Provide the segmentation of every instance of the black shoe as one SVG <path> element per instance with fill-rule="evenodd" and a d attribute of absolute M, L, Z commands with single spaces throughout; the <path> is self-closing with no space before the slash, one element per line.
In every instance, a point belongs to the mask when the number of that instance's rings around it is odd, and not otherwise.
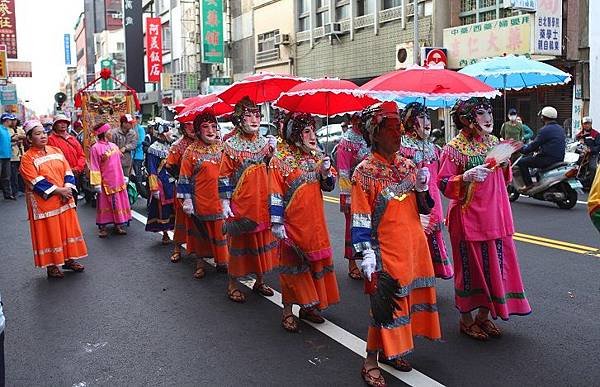
<path fill-rule="evenodd" d="M 11 195 L 12 196 L 5 196 L 4 199 L 7 200 L 12 200 L 16 201 L 17 200 L 16 197 Z"/>

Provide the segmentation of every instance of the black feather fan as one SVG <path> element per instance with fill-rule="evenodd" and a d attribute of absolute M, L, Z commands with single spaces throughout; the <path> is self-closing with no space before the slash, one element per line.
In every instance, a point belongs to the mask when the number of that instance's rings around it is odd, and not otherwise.
<path fill-rule="evenodd" d="M 371 310 L 374 321 L 378 324 L 383 325 L 392 323 L 394 319 L 394 312 L 400 309 L 397 303 L 398 298 L 396 295 L 399 288 L 396 280 L 390 276 L 390 274 L 384 271 L 374 273 L 375 278 L 371 279 L 376 281 L 375 290 L 370 294 Z"/>

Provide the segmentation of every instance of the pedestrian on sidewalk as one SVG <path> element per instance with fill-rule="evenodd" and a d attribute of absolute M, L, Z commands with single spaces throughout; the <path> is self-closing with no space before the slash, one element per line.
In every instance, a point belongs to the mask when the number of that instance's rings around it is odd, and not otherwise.
<path fill-rule="evenodd" d="M 14 120 L 9 128 L 9 133 L 11 136 L 12 153 L 11 162 L 11 189 L 13 196 L 22 196 L 25 190 L 22 178 L 19 172 L 20 166 L 20 161 L 24 153 L 25 153 L 24 144 L 26 137 L 25 133 L 18 120 Z"/>
<path fill-rule="evenodd" d="M 121 153 L 119 147 L 112 142 L 112 134 L 109 123 L 98 123 L 93 129 L 98 141 L 90 148 L 90 182 L 97 194 L 96 223 L 99 228 L 99 237 L 105 239 L 108 235 L 107 226 L 114 225 L 114 230 L 117 235 L 123 235 L 128 234 L 124 227 L 129 224 L 132 216 L 127 191 L 127 186 L 121 163 Z"/>
<path fill-rule="evenodd" d="M 401 114 L 401 118 L 405 133 L 401 138 L 400 154 L 413 162 L 419 167 L 426 167 L 429 171 L 432 182 L 436 182 L 440 166 L 439 161 L 441 150 L 437 145 L 430 141 L 431 123 L 427 108 L 422 103 L 412 102 L 407 104 Z M 421 222 L 427 238 L 430 252 L 433 262 L 434 271 L 437 278 L 448 279 L 452 278 L 454 274 L 452 264 L 449 259 L 442 232 L 444 217 L 441 196 L 436 184 L 429 184 L 429 193 L 436 204 L 429 215 L 421 215 Z"/>
<path fill-rule="evenodd" d="M 524 290 L 515 245 L 513 239 L 514 229 L 511 209 L 506 188 L 512 177 L 509 164 L 491 168 L 485 163 L 486 154 L 500 141 L 492 135 L 493 127 L 492 106 L 487 98 L 472 98 L 466 101 L 458 101 L 452 111 L 452 116 L 459 133 L 443 149 L 440 162 L 441 166 L 438 185 L 441 191 L 450 201 L 447 217 L 455 271 L 455 304 L 460 313 L 460 331 L 469 337 L 480 341 L 501 337 L 502 331 L 488 318 L 508 320 L 511 315 L 525 315 L 531 312 Z M 478 309 L 475 319 L 470 313 Z"/>
<path fill-rule="evenodd" d="M 11 163 L 12 153 L 11 136 L 9 130 L 13 120 L 17 119 L 12 113 L 3 113 L 0 117 L 0 184 L 3 191 L 4 200 L 16 200 L 11 188 Z"/>
<path fill-rule="evenodd" d="M 71 168 L 76 180 L 76 187 L 83 174 L 86 164 L 85 155 L 82 147 L 77 138 L 69 133 L 70 119 L 63 114 L 59 114 L 55 116 L 51 133 L 48 138 L 48 144 L 60 149 L 64 155 Z M 74 195 L 75 204 L 77 204 L 77 195 Z"/>
<path fill-rule="evenodd" d="M 293 303 L 300 306 L 300 318 L 319 324 L 325 321 L 319 312 L 340 301 L 339 292 L 333 264 L 333 256 L 325 214 L 322 191 L 331 192 L 335 187 L 336 171 L 332 168 L 330 159 L 318 148 L 315 119 L 310 115 L 299 113 L 291 115 L 284 127 L 283 136 L 287 146 L 280 146 L 270 161 L 269 171 L 271 228 L 274 236 L 280 240 L 279 257 L 281 290 L 283 306 L 282 327 L 289 332 L 297 332 L 299 328 L 297 319 L 292 313 Z"/>
<path fill-rule="evenodd" d="M 87 248 L 81 231 L 73 198 L 73 191 L 75 187 L 75 180 L 69 165 L 61 151 L 57 148 L 47 145 L 48 138 L 44 128 L 38 120 L 25 122 L 24 129 L 31 146 L 21 159 L 20 171 L 26 184 L 26 196 L 35 267 L 47 267 L 47 275 L 51 278 L 61 278 L 65 276 L 57 266 L 77 272 L 83 271 L 85 267 L 76 261 L 87 256 Z"/>
<path fill-rule="evenodd" d="M 123 174 L 127 182 L 129 181 L 129 177 L 131 173 L 132 163 L 132 152 L 137 148 L 137 132 L 132 129 L 135 122 L 135 120 L 131 114 L 123 114 L 120 118 L 120 127 L 111 130 L 111 141 L 119 147 Z"/>
<path fill-rule="evenodd" d="M 359 113 L 355 113 L 351 119 L 351 125 L 349 129 L 344 132 L 340 141 L 337 147 L 336 156 L 336 166 L 339 172 L 339 188 L 340 210 L 344 215 L 345 219 L 345 241 L 344 258 L 348 260 L 348 274 L 350 278 L 361 281 L 362 277 L 360 271 L 357 266 L 356 260 L 361 258 L 361 254 L 357 253 L 353 250 L 351 238 L 351 217 L 350 213 L 351 193 L 351 178 L 355 169 L 360 162 L 369 155 L 369 149 L 361 131 L 361 119 Z"/>
<path fill-rule="evenodd" d="M 278 245 L 270 230 L 269 197 L 267 166 L 270 158 L 276 150 L 277 142 L 274 136 L 262 137 L 259 132 L 261 116 L 260 108 L 246 96 L 235 107 L 233 115 L 235 134 L 225 142 L 219 177 L 219 190 L 225 221 L 228 227 L 228 237 L 230 255 L 228 268 L 229 278 L 227 292 L 229 299 L 242 304 L 246 299 L 245 294 L 239 289 L 237 279 L 255 274 L 256 280 L 253 290 L 265 296 L 274 296 L 274 291 L 264 283 L 264 274 L 272 270 L 276 265 L 275 249 Z"/>
<path fill-rule="evenodd" d="M 518 122 L 518 117 L 516 108 L 510 108 L 508 112 L 508 121 L 504 122 L 501 128 L 500 133 L 500 137 L 502 140 L 506 140 L 523 141 L 524 136 L 523 125 L 522 123 Z"/>
<path fill-rule="evenodd" d="M 162 244 L 168 244 L 172 242 L 167 232 L 174 230 L 175 214 L 174 210 L 175 190 L 175 180 L 167 171 L 165 167 L 166 158 L 168 157 L 171 140 L 171 128 L 167 125 L 160 125 L 158 129 L 158 140 L 149 147 L 147 155 L 148 173 L 148 187 L 150 194 L 147 203 L 147 219 L 145 230 L 149 232 L 162 232 Z"/>
<path fill-rule="evenodd" d="M 205 277 L 204 257 L 214 257 L 217 272 L 226 273 L 229 256 L 226 238 L 223 233 L 223 214 L 218 189 L 218 181 L 223 145 L 220 140 L 217 121 L 212 113 L 208 112 L 199 115 L 192 121 L 197 140 L 190 145 L 184 153 L 177 188 L 177 194 L 178 200 L 182 200 L 182 209 L 185 214 L 192 217 L 196 227 L 191 228 L 187 240 L 188 251 L 194 251 L 197 257 L 196 267 L 194 273 L 196 280 Z"/>
<path fill-rule="evenodd" d="M 429 214 L 434 204 L 428 192 L 430 174 L 426 167 L 419 168 L 412 162 L 398 153 L 402 132 L 402 127 L 396 104 L 392 102 L 374 104 L 362 113 L 366 139 L 371 146 L 372 153 L 357 166 L 352 178 L 351 206 L 352 222 L 352 241 L 355 249 L 363 253 L 361 265 L 366 282 L 365 289 L 370 296 L 372 317 L 367 336 L 367 355 L 361 373 L 364 380 L 370 386 L 385 386 L 385 381 L 378 365 L 378 361 L 404 372 L 410 371 L 412 367 L 405 357 L 414 347 L 413 338 L 418 335 L 433 340 L 441 340 L 441 335 L 436 298 L 434 270 L 426 237 L 421 226 L 419 214 Z"/>
<path fill-rule="evenodd" d="M 142 165 L 143 167 L 145 153 L 143 145 L 146 135 L 144 128 L 141 124 L 142 117 L 141 113 L 136 113 L 136 117 L 135 130 L 137 134 L 137 140 L 136 147 L 133 152 L 132 159 L 133 157 L 133 168 L 137 181 L 142 181 L 143 178 L 142 173 Z"/>
<path fill-rule="evenodd" d="M 174 142 L 170 148 L 166 161 L 165 167 L 171 176 L 177 181 L 179 177 L 182 160 L 183 155 L 188 147 L 196 140 L 194 129 L 193 122 L 185 122 L 180 125 L 183 136 Z M 177 200 L 174 202 L 175 216 L 175 226 L 173 238 L 174 248 L 170 257 L 171 262 L 176 263 L 181 260 L 181 249 L 183 244 L 187 242 L 189 233 L 193 230 L 194 226 L 189 216 L 184 213 L 181 201 Z M 193 254 L 192 246 L 186 245 L 187 254 Z M 155 137 L 158 126 L 166 123 L 157 122 L 154 132 Z"/>

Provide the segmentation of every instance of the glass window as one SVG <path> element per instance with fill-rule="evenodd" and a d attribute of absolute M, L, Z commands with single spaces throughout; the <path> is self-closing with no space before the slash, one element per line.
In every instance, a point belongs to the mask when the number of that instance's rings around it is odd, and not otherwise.
<path fill-rule="evenodd" d="M 258 48 L 258 52 L 262 52 L 275 49 L 275 42 L 274 37 L 279 34 L 279 30 L 269 32 L 257 35 Z"/>
<path fill-rule="evenodd" d="M 479 7 L 482 8 L 496 6 L 497 0 L 479 0 Z"/>
<path fill-rule="evenodd" d="M 307 16 L 298 19 L 298 32 L 310 30 L 309 17 Z"/>
<path fill-rule="evenodd" d="M 321 27 L 329 23 L 330 20 L 329 15 L 329 11 L 327 10 L 328 11 L 323 11 L 316 14 L 316 27 Z"/>
<path fill-rule="evenodd" d="M 496 11 L 494 10 L 490 11 L 488 11 L 480 13 L 479 22 L 487 21 L 496 19 Z"/>
<path fill-rule="evenodd" d="M 326 7 L 328 6 L 329 0 L 316 0 L 316 8 L 317 10 L 321 8 Z"/>
<path fill-rule="evenodd" d="M 476 0 L 461 0 L 460 7 L 460 12 L 468 12 L 476 9 Z M 464 24 L 468 24 L 470 23 L 466 23 Z"/>
<path fill-rule="evenodd" d="M 382 9 L 387 9 L 396 7 L 401 6 L 402 2 L 401 0 L 383 0 L 382 7 Z"/>
<path fill-rule="evenodd" d="M 461 23 L 463 25 L 472 24 L 476 22 L 476 15 L 472 14 L 474 15 L 463 16 L 465 17 L 460 17 Z"/>
<path fill-rule="evenodd" d="M 350 15 L 350 6 L 351 5 L 347 4 L 346 5 L 336 6 L 335 12 L 336 14 L 336 21 L 340 21 L 344 20 L 349 19 Z"/>
<path fill-rule="evenodd" d="M 309 12 L 310 8 L 310 0 L 298 0 L 298 13 L 301 14 L 306 13 L 304 12 Z"/>
<path fill-rule="evenodd" d="M 171 48 L 171 29 L 169 24 L 163 24 L 162 27 L 162 45 L 163 51 L 166 50 L 170 50 Z"/>
<path fill-rule="evenodd" d="M 357 0 L 357 16 L 362 16 L 366 15 L 373 14 L 375 9 L 375 0 Z"/>

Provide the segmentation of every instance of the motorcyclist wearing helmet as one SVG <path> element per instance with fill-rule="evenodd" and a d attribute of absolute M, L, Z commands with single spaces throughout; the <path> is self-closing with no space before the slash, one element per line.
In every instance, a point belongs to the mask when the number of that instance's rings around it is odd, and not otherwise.
<path fill-rule="evenodd" d="M 537 168 L 542 169 L 564 160 L 566 144 L 565 142 L 566 138 L 564 129 L 557 123 L 557 110 L 553 107 L 545 106 L 539 114 L 544 124 L 533 141 L 522 148 L 521 151 L 524 155 L 538 151 L 534 156 L 526 156 L 519 160 L 517 164 L 526 186 L 524 190 L 530 190 L 533 186 L 529 168 Z"/>

